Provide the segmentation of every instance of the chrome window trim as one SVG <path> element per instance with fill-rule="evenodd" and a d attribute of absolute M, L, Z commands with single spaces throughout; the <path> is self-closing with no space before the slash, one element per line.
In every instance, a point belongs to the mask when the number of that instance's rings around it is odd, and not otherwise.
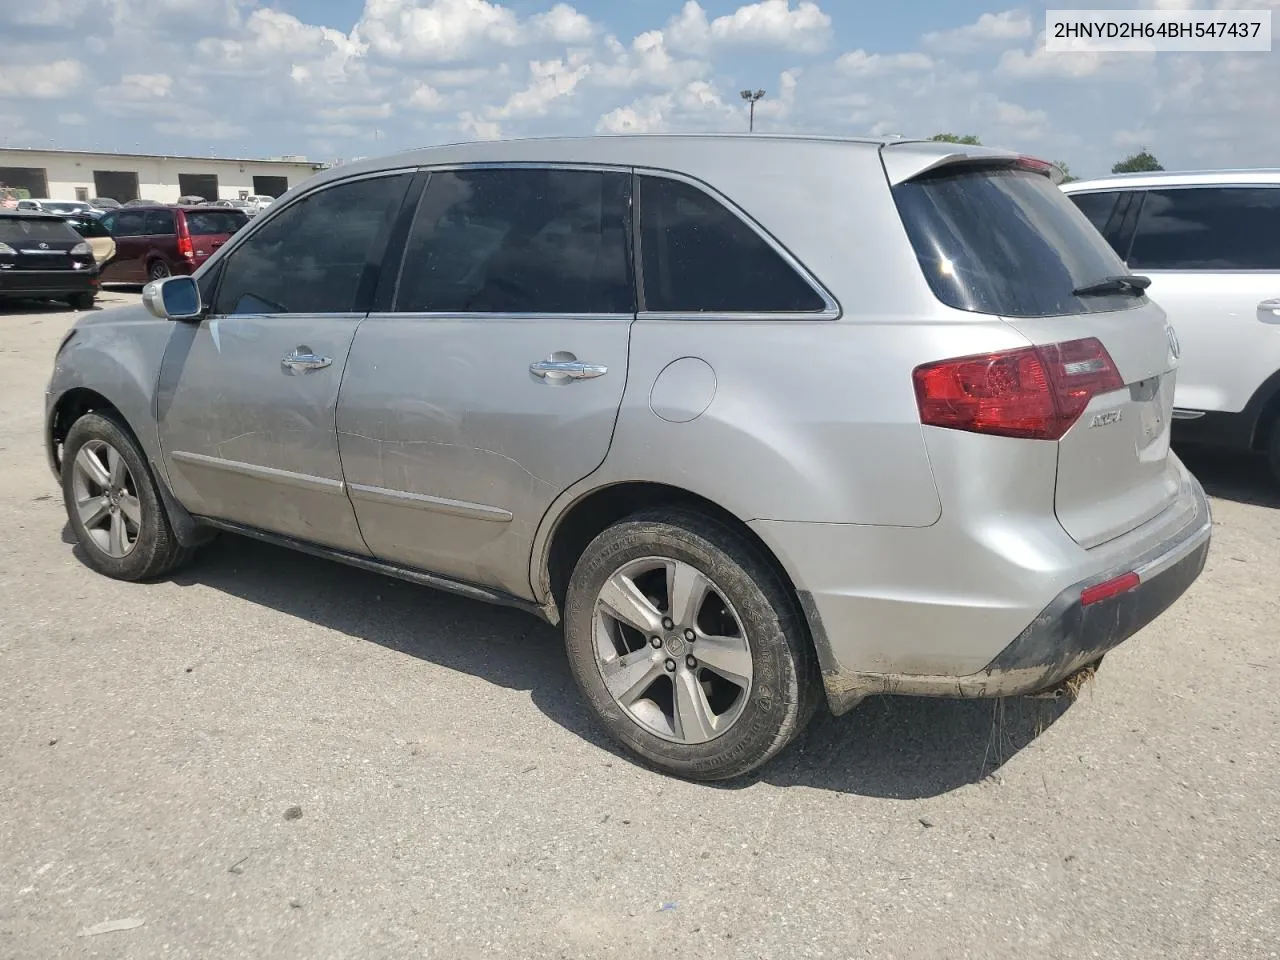
<path fill-rule="evenodd" d="M 368 319 L 380 319 L 403 318 L 435 320 L 465 320 L 488 319 L 541 321 L 550 320 L 572 320 L 595 321 L 608 320 L 629 322 L 635 319 L 634 313 L 605 313 L 567 312 L 563 313 L 503 312 L 468 312 L 446 311 L 435 312 L 415 311 L 373 311 L 368 314 Z"/>
<path fill-rule="evenodd" d="M 758 236 L 796 272 L 824 302 L 824 308 L 819 311 L 780 311 L 776 312 L 740 311 L 640 311 L 636 319 L 659 320 L 707 320 L 711 319 L 762 320 L 804 320 L 827 321 L 838 319 L 842 312 L 838 302 L 813 273 L 761 225 L 739 206 L 711 185 L 692 176 L 667 169 L 638 166 L 633 168 L 635 175 L 678 181 L 692 187 L 723 206 Z M 642 249 L 636 255 L 642 257 Z M 638 205 L 638 196 L 633 201 Z"/>

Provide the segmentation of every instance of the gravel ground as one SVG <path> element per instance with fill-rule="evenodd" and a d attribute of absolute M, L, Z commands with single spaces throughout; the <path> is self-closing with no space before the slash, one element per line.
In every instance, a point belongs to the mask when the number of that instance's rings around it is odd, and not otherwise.
<path fill-rule="evenodd" d="M 40 446 L 42 395 L 55 345 L 75 315 L 31 306 L 0 312 L 0 455 L 0 839 L 0 957 L 330 958 L 575 957 L 1248 958 L 1277 956 L 1280 940 L 1280 709 L 1276 699 L 1280 496 L 1256 463 L 1189 460 L 1215 496 L 1216 540 L 1205 575 L 1177 607 L 1111 656 L 1075 705 L 877 699 L 839 720 L 820 716 L 799 745 L 750 782 L 711 788 L 665 779 L 627 762 L 593 728 L 575 693 L 554 631 L 529 618 L 236 538 L 223 538 L 172 582 L 131 586 L 94 575 L 77 558 Z M 136 294 L 110 293 L 105 302 L 137 301 Z"/>

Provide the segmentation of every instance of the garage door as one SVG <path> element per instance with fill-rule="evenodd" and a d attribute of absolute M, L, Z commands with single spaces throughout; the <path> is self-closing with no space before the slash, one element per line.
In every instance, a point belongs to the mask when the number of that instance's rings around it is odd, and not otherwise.
<path fill-rule="evenodd" d="M 140 199 L 137 173 L 130 171 L 94 171 L 95 197 L 114 199 L 121 203 L 135 199 Z"/>
<path fill-rule="evenodd" d="M 0 167 L 0 186 L 26 190 L 31 198 L 41 198 L 49 196 L 46 172 L 44 168 L 18 168 Z"/>

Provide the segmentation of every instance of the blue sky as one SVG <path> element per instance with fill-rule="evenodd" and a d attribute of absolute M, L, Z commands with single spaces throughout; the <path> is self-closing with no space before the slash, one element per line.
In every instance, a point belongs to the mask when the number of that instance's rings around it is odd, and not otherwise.
<path fill-rule="evenodd" d="M 1280 164 L 1280 54 L 1049 54 L 1043 48 L 1044 4 L 993 0 L 461 0 L 0 0 L 0 145 L 254 156 L 301 154 L 317 160 L 346 159 L 427 144 L 479 138 L 558 134 L 741 130 L 747 121 L 737 90 L 749 86 L 769 91 L 756 116 L 761 131 L 858 135 L 963 133 L 1069 164 L 1076 174 L 1101 174 L 1121 156 L 1147 146 L 1170 168 Z M 1188 8 L 1192 0 L 1092 0 L 1090 7 Z M 1280 8 L 1280 0 L 1199 0 L 1198 7 Z"/>

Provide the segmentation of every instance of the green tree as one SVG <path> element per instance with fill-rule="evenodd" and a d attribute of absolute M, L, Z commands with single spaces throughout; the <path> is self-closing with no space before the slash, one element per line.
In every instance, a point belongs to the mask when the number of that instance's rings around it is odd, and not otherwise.
<path fill-rule="evenodd" d="M 1068 166 L 1065 162 L 1058 161 L 1053 164 L 1061 170 L 1063 177 L 1061 182 L 1066 183 L 1075 181 L 1080 179 L 1072 175 Z"/>
<path fill-rule="evenodd" d="M 1144 148 L 1112 166 L 1112 173 L 1129 173 L 1163 171 L 1163 167 L 1149 150 Z"/>
<path fill-rule="evenodd" d="M 938 133 L 929 138 L 934 141 L 951 143 L 965 145 L 981 145 L 981 141 L 979 137 L 975 135 L 960 135 L 949 133 Z"/>

